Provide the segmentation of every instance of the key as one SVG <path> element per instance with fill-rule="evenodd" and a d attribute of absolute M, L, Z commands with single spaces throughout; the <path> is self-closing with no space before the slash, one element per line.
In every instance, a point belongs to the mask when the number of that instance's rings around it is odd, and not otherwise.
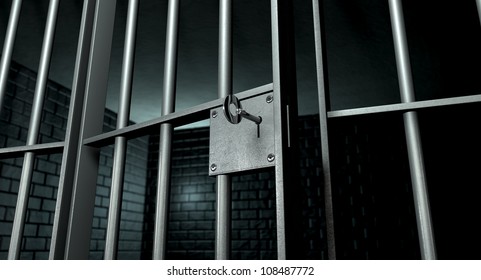
<path fill-rule="evenodd" d="M 243 109 L 237 97 L 233 95 L 228 95 L 225 99 L 223 108 L 225 116 L 230 123 L 235 124 L 239 123 L 243 119 L 247 119 L 253 122 L 257 125 L 257 137 L 260 138 L 260 124 L 262 121 L 262 117 L 252 115 Z"/>

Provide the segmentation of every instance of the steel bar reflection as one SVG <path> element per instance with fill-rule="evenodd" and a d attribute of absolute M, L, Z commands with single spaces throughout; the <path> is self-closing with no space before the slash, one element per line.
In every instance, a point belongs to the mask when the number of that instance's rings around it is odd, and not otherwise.
<path fill-rule="evenodd" d="M 219 19 L 219 61 L 218 98 L 224 98 L 232 93 L 232 0 L 220 0 Z M 217 176 L 216 225 L 216 249 L 215 258 L 219 260 L 225 260 L 230 258 L 230 242 L 231 220 L 231 190 L 232 184 L 230 175 L 219 175 Z"/>
<path fill-rule="evenodd" d="M 65 259 L 88 259 L 93 218 L 99 161 L 99 149 L 82 144 L 85 139 L 102 133 L 111 51 L 114 21 L 117 0 L 103 0 L 95 2 L 95 8 L 91 40 L 91 46 L 88 60 L 86 84 L 80 127 L 78 132 L 79 142 L 77 148 L 76 162 L 73 177 L 73 185 L 66 241 Z"/>
<path fill-rule="evenodd" d="M 160 128 L 159 149 L 159 161 L 157 183 L 157 194 L 155 224 L 154 238 L 153 259 L 159 260 L 165 259 L 167 239 L 170 188 L 171 168 L 171 159 L 172 143 L 173 125 L 170 123 L 162 123 Z M 176 84 L 177 65 L 178 37 L 179 5 L 179 0 L 170 0 L 168 8 L 165 57 L 164 70 L 164 79 L 162 101 L 162 116 L 167 115 L 174 112 L 175 108 Z"/>
<path fill-rule="evenodd" d="M 124 180 L 127 140 L 124 136 L 120 136 L 115 139 L 112 180 L 108 220 L 106 235 L 106 245 L 104 255 L 104 259 L 109 260 L 116 259 L 120 226 L 121 209 L 123 188 Z M 138 10 L 139 0 L 130 0 L 129 2 L 126 29 L 122 70 L 119 109 L 117 119 L 117 124 L 116 128 L 120 129 L 128 126 L 130 112 L 131 98 L 134 64 L 136 36 Z"/>
<path fill-rule="evenodd" d="M 417 112 L 410 111 L 403 114 L 408 153 L 416 214 L 421 253 L 422 259 L 436 259 L 436 255 L 429 203 L 428 198 L 426 179 L 420 134 L 417 116 Z M 412 78 L 410 61 L 405 30 L 401 0 L 389 0 L 389 4 L 395 51 L 398 76 L 401 98 L 401 102 L 414 102 L 415 98 Z"/>
<path fill-rule="evenodd" d="M 327 242 L 328 254 L 329 259 L 336 259 L 334 221 L 332 194 L 332 188 L 329 153 L 328 129 L 328 125 L 327 121 L 328 117 L 328 101 L 329 97 L 328 86 L 326 58 L 326 47 L 324 39 L 324 31 L 321 20 L 322 1 L 317 0 L 313 0 L 313 14 L 316 56 L 318 92 L 319 112 L 320 126 L 321 150 L 324 190 L 325 211 L 326 221 Z"/>
<path fill-rule="evenodd" d="M 6 93 L 6 86 L 7 84 L 11 61 L 16 35 L 22 2 L 22 0 L 14 0 L 12 3 L 10 15 L 3 48 L 0 64 L 0 113 L 3 107 L 3 103 Z"/>
<path fill-rule="evenodd" d="M 39 67 L 30 121 L 28 129 L 27 141 L 26 145 L 34 145 L 37 141 L 39 133 L 42 114 L 42 110 L 44 101 L 53 45 L 56 24 L 59 4 L 59 0 L 51 0 L 49 6 L 41 54 Z M 19 259 L 24 227 L 31 182 L 35 158 L 34 152 L 25 152 L 23 167 L 20 182 L 14 219 L 13 224 L 12 233 L 8 255 L 8 259 Z"/>
<path fill-rule="evenodd" d="M 95 8 L 95 0 L 85 0 L 84 3 L 80 28 L 76 59 L 74 71 L 70 104 L 66 129 L 64 149 L 62 159 L 54 220 L 51 240 L 50 245 L 49 259 L 64 259 L 68 226 L 68 219 L 70 212 L 73 185 L 75 169 L 77 158 L 77 150 L 80 139 L 80 128 L 82 117 L 83 104 L 87 78 L 90 51 Z"/>

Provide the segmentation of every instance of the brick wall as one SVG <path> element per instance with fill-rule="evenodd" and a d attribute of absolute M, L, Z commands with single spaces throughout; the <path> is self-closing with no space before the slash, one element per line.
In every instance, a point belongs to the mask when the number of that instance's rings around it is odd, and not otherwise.
<path fill-rule="evenodd" d="M 61 162 L 61 154 L 36 156 L 21 254 L 21 259 L 47 259 L 50 242 Z M 123 204 L 119 250 L 119 258 L 136 259 L 140 258 L 143 223 L 142 219 L 144 206 L 147 147 L 147 137 L 142 137 L 128 142 Z M 25 144 L 36 79 L 36 73 L 12 61 L 11 70 L 7 87 L 7 94 L 0 117 L 0 147 L 11 147 Z M 4 159 L 0 161 L 0 259 L 6 259 L 9 243 L 23 161 L 23 157 L 13 159 Z M 47 91 L 43 112 L 39 139 L 39 143 L 45 143 L 64 140 L 70 97 L 70 90 L 56 83 L 49 81 L 47 87 Z M 108 203 L 112 161 L 112 147 L 108 147 L 101 150 L 97 192 L 94 215 L 90 259 L 103 258 L 104 238 L 107 221 Z M 116 121 L 116 115 L 106 109 L 104 124 L 106 130 L 114 129 Z"/>
<path fill-rule="evenodd" d="M 215 209 L 216 205 L 215 178 L 208 177 L 209 133 L 208 128 L 188 130 L 179 130 L 174 133 L 172 160 L 172 184 L 171 193 L 167 258 L 172 259 L 214 259 L 215 241 Z M 232 200 L 232 259 L 272 259 L 276 257 L 275 227 L 275 193 L 273 181 L 273 174 L 269 172 L 263 172 L 233 177 Z M 149 236 L 152 236 L 155 192 L 155 182 L 157 174 L 158 150 L 158 137 L 151 136 L 151 152 L 149 156 L 149 176 L 152 180 L 149 189 L 151 199 L 146 220 L 148 225 Z M 147 259 L 151 251 L 151 241 L 146 246 L 146 252 Z"/>

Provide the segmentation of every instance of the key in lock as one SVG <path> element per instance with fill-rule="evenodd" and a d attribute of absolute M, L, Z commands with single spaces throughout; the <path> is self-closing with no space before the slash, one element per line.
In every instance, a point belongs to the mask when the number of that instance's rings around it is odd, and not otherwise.
<path fill-rule="evenodd" d="M 253 122 L 257 125 L 257 137 L 260 138 L 260 125 L 262 121 L 262 116 L 255 116 L 250 114 L 242 108 L 242 106 L 238 98 L 234 95 L 228 95 L 224 101 L 223 108 L 224 114 L 226 118 L 230 123 L 235 124 L 240 123 L 243 118 L 247 119 Z"/>

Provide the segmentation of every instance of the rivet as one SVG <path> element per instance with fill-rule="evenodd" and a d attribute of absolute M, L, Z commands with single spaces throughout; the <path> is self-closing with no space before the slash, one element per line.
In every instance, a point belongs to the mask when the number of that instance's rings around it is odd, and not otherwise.
<path fill-rule="evenodd" d="M 212 117 L 215 118 L 216 118 L 218 114 L 217 111 L 213 110 L 215 111 L 212 111 Z"/>
<path fill-rule="evenodd" d="M 215 164 L 211 164 L 210 169 L 212 172 L 216 171 L 217 167 L 217 165 Z"/>
<path fill-rule="evenodd" d="M 268 95 L 266 98 L 266 102 L 269 103 L 271 103 L 273 100 L 273 96 L 272 95 Z"/>
<path fill-rule="evenodd" d="M 267 157 L 268 162 L 273 162 L 275 158 L 275 155 L 273 154 L 269 154 Z"/>

